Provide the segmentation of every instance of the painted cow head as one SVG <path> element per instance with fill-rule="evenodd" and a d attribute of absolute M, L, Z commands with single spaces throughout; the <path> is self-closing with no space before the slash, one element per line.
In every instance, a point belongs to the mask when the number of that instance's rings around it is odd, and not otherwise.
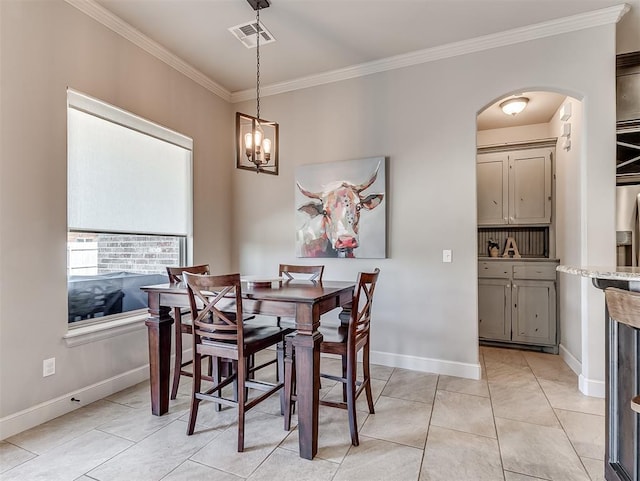
<path fill-rule="evenodd" d="M 315 193 L 304 189 L 298 182 L 297 186 L 302 193 L 313 201 L 299 207 L 298 210 L 308 214 L 311 218 L 304 228 L 303 239 L 307 253 L 314 257 L 353 257 L 353 250 L 359 246 L 358 234 L 361 209 L 371 210 L 380 204 L 384 198 L 384 194 L 374 194 L 362 195 L 362 192 L 372 185 L 376 181 L 379 165 L 368 181 L 358 185 L 345 181 L 340 181 L 329 184 L 320 192 Z M 319 255 L 318 250 L 325 251 Z"/>

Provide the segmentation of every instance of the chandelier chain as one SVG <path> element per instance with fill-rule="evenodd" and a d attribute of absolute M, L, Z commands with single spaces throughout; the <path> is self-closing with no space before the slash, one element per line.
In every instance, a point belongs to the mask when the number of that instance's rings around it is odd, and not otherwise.
<path fill-rule="evenodd" d="M 256 87 L 257 109 L 257 114 L 256 116 L 259 121 L 260 117 L 260 29 L 260 6 L 258 6 L 256 13 L 256 42 Z"/>

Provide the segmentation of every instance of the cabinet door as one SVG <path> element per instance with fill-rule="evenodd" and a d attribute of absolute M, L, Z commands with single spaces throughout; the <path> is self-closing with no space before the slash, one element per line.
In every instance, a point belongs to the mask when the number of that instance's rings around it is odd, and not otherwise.
<path fill-rule="evenodd" d="M 551 219 L 551 149 L 531 149 L 509 153 L 509 210 L 508 215 L 510 224 L 549 224 Z"/>
<path fill-rule="evenodd" d="M 478 154 L 477 161 L 477 221 L 478 225 L 499 225 L 508 223 L 508 154 L 503 153 Z"/>
<path fill-rule="evenodd" d="M 539 344 L 554 345 L 556 336 L 556 300 L 555 283 L 551 281 L 522 280 L 514 282 L 512 288 L 512 298 L 513 302 L 512 315 L 512 340 L 516 342 Z"/>
<path fill-rule="evenodd" d="M 479 279 L 478 288 L 479 337 L 483 339 L 500 340 L 511 340 L 511 287 L 509 279 Z"/>

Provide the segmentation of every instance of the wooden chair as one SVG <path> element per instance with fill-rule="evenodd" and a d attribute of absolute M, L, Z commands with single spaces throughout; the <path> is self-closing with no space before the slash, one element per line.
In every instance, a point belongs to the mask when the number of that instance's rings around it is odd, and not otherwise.
<path fill-rule="evenodd" d="M 250 409 L 283 387 L 283 382 L 270 383 L 249 379 L 249 373 L 265 367 L 265 364 L 249 369 L 248 364 L 249 357 L 264 349 L 283 341 L 285 330 L 277 326 L 255 325 L 245 325 L 243 319 L 243 309 L 240 278 L 239 274 L 216 276 L 184 273 L 184 279 L 187 285 L 193 321 L 193 351 L 194 355 L 192 396 L 187 434 L 190 435 L 194 432 L 200 400 L 207 400 L 222 405 L 236 406 L 238 410 L 238 452 L 244 451 L 244 435 L 245 413 Z M 202 373 L 201 358 L 207 354 L 214 359 L 224 358 L 233 360 L 234 368 L 232 375 L 223 380 Z M 234 400 L 223 397 L 222 388 L 232 383 L 235 385 Z M 246 390 L 254 389 L 264 392 L 250 401 Z M 210 381 L 214 385 L 202 391 L 202 380 Z"/>
<path fill-rule="evenodd" d="M 321 282 L 324 269 L 323 265 L 310 266 L 300 265 L 295 265 L 279 264 L 279 276 L 287 278 L 282 282 L 288 282 L 294 280 L 303 280 L 317 282 Z M 284 342 L 277 346 L 277 358 L 268 362 L 272 364 L 277 362 L 280 370 L 276 372 L 276 379 L 279 381 L 284 379 Z M 295 323 L 294 319 L 285 318 L 283 323 L 282 317 L 276 317 L 276 325 L 285 327 L 288 331 L 287 334 L 295 331 L 294 327 Z M 258 322 L 265 322 L 261 318 Z M 284 411 L 284 402 L 282 408 Z"/>
<path fill-rule="evenodd" d="M 348 411 L 351 439 L 354 446 L 359 446 L 356 411 L 356 401 L 360 394 L 365 390 L 370 414 L 374 414 L 373 396 L 371 390 L 370 365 L 369 361 L 370 349 L 370 334 L 371 310 L 375 288 L 379 274 L 377 267 L 373 273 L 359 272 L 352 302 L 352 308 L 348 322 L 332 329 L 328 328 L 320 328 L 323 338 L 320 348 L 321 353 L 338 354 L 343 360 L 343 373 L 342 377 L 321 373 L 321 377 L 335 380 L 342 383 L 346 392 L 346 400 L 339 402 L 320 400 L 320 404 L 344 409 Z M 293 404 L 295 397 L 295 352 L 293 348 L 293 336 L 289 334 L 286 338 L 286 350 L 289 354 L 285 360 L 285 429 L 289 431 Z M 357 380 L 357 355 L 362 350 L 363 372 L 363 380 Z"/>
<path fill-rule="evenodd" d="M 193 363 L 191 361 L 182 362 L 182 356 L 183 352 L 182 337 L 182 333 L 192 334 L 192 325 L 187 323 L 182 323 L 182 315 L 188 312 L 184 312 L 179 308 L 175 308 L 173 313 L 175 329 L 175 358 L 173 382 L 170 399 L 176 399 L 180 378 L 182 376 L 192 377 L 192 373 L 183 369 L 185 367 Z M 168 267 L 166 268 L 170 283 L 179 283 L 183 281 L 183 272 L 198 274 L 209 274 L 210 271 L 208 263 L 203 265 L 177 267 Z M 209 372 L 211 373 L 211 366 Z"/>
<path fill-rule="evenodd" d="M 284 282 L 288 282 L 294 280 L 302 280 L 316 282 L 322 282 L 322 280 L 324 269 L 324 265 L 299 265 L 279 264 L 279 276 L 286 278 Z M 294 331 L 293 325 L 296 323 L 294 319 L 285 319 L 285 325 L 290 328 L 290 332 Z M 277 346 L 278 354 L 284 361 L 284 343 Z M 284 372 L 283 370 L 277 373 L 277 380 L 284 379 Z M 278 316 L 277 321 L 278 325 L 281 325 L 282 319 Z M 282 407 L 284 410 L 284 405 Z"/>
<path fill-rule="evenodd" d="M 286 277 L 286 281 L 288 281 L 300 278 L 305 280 L 322 282 L 322 278 L 324 269 L 323 265 L 308 266 L 306 265 L 295 265 L 279 264 L 279 277 Z M 296 274 L 302 274 L 302 276 L 296 276 Z"/>

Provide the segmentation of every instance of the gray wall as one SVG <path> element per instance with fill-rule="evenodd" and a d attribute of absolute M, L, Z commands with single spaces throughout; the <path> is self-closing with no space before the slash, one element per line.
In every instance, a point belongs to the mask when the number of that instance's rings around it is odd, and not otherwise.
<path fill-rule="evenodd" d="M 228 120 L 231 110 L 229 104 L 61 0 L 0 1 L 1 59 L 0 230 L 0 419 L 71 392 L 121 375 L 148 363 L 147 341 L 145 329 L 106 340 L 69 348 L 63 339 L 67 331 L 66 250 L 66 86 L 98 98 L 194 138 L 194 245 L 196 262 L 209 262 L 216 271 L 224 272 L 230 268 L 230 211 L 233 125 Z M 42 378 L 42 360 L 56 357 L 56 375 Z M 215 216 L 210 209 L 217 205 Z"/>

